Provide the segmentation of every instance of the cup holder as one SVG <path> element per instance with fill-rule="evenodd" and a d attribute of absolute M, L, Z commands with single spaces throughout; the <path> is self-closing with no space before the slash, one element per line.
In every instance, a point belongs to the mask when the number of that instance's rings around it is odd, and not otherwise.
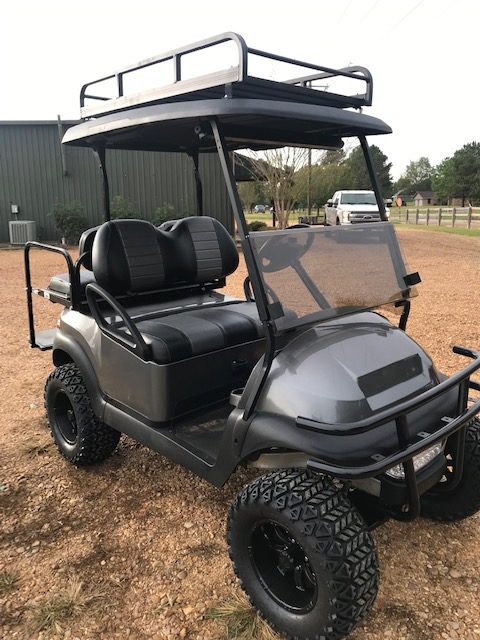
<path fill-rule="evenodd" d="M 231 391 L 230 396 L 230 404 L 234 406 L 235 407 L 237 407 L 243 394 L 244 388 L 239 388 Z"/>

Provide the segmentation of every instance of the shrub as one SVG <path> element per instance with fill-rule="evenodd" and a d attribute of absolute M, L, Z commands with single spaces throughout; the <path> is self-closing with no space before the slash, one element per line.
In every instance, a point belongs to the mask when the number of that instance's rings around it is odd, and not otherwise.
<path fill-rule="evenodd" d="M 135 208 L 134 204 L 133 204 L 121 195 L 115 195 L 112 200 L 111 205 L 110 211 L 111 219 L 131 219 L 139 217 Z"/>
<path fill-rule="evenodd" d="M 68 204 L 60 203 L 56 203 L 53 207 L 51 215 L 53 215 L 55 226 L 61 235 L 62 240 L 64 240 L 69 244 L 77 244 L 82 233 L 88 226 L 87 220 L 83 213 L 83 207 L 78 203 L 72 203 Z"/>
<path fill-rule="evenodd" d="M 248 223 L 247 226 L 249 230 L 253 232 L 258 231 L 263 231 L 268 229 L 268 225 L 265 222 L 257 220 Z"/>
<path fill-rule="evenodd" d="M 184 217 L 189 214 L 185 214 L 177 212 L 172 204 L 168 203 L 164 203 L 159 207 L 156 208 L 153 215 L 152 222 L 156 227 L 167 221 L 171 220 L 180 219 Z"/>

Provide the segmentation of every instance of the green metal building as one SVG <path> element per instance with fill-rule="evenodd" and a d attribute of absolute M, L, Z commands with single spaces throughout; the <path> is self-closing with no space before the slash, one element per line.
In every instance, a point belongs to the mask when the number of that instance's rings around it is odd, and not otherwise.
<path fill-rule="evenodd" d="M 9 243 L 9 221 L 17 217 L 14 211 L 18 206 L 18 219 L 36 221 L 37 240 L 60 240 L 60 234 L 55 228 L 52 211 L 55 204 L 69 205 L 79 203 L 90 227 L 101 223 L 103 219 L 101 176 L 94 153 L 89 149 L 62 147 L 60 141 L 66 129 L 78 122 L 68 121 L 0 121 L 0 243 Z M 196 215 L 196 188 L 192 160 L 184 154 L 125 151 L 108 151 L 107 155 L 111 199 L 119 196 L 132 205 L 139 218 L 154 219 L 156 209 L 164 207 L 173 208 L 177 214 Z M 232 232 L 233 220 L 231 208 L 218 159 L 216 154 L 204 154 L 200 161 L 200 172 L 203 184 L 204 213 L 218 219 Z"/>

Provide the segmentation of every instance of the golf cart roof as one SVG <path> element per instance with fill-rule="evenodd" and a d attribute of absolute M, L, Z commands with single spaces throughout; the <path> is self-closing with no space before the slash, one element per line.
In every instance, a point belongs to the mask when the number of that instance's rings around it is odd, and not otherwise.
<path fill-rule="evenodd" d="M 241 37 L 233 33 L 227 33 L 150 59 L 84 85 L 80 95 L 81 115 L 86 121 L 69 129 L 62 142 L 78 146 L 102 147 L 118 149 L 169 151 L 215 151 L 216 147 L 206 122 L 215 117 L 221 126 L 229 150 L 248 148 L 260 149 L 290 145 L 335 149 L 343 146 L 342 137 L 391 133 L 390 127 L 380 120 L 349 109 L 371 105 L 372 96 L 372 77 L 364 67 L 350 67 L 335 70 L 248 48 Z M 182 56 L 227 43 L 236 45 L 238 53 L 237 64 L 224 70 L 183 80 L 181 64 Z M 173 83 L 129 95 L 124 94 L 124 78 L 131 78 L 146 68 L 173 62 L 174 72 Z M 252 55 L 303 69 L 306 74 L 284 81 L 275 81 L 248 75 L 249 60 Z M 324 83 L 333 79 L 364 85 L 364 93 L 345 95 L 328 91 L 325 84 L 314 89 L 316 80 Z M 92 87 L 114 81 L 115 93 L 109 96 L 90 94 Z"/>

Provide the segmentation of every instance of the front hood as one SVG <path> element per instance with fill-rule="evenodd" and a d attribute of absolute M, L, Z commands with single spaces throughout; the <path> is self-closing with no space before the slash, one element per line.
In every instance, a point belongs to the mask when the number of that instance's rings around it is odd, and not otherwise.
<path fill-rule="evenodd" d="M 284 348 L 274 360 L 258 409 L 266 412 L 295 418 L 302 416 L 321 422 L 333 424 L 352 422 L 369 417 L 393 404 L 420 392 L 439 382 L 431 360 L 419 346 L 402 331 L 377 314 L 368 312 L 328 321 L 306 331 Z"/>
<path fill-rule="evenodd" d="M 365 212 L 378 212 L 378 206 L 375 204 L 348 205 L 340 205 L 339 208 L 342 211 L 356 212 L 360 213 Z"/>

